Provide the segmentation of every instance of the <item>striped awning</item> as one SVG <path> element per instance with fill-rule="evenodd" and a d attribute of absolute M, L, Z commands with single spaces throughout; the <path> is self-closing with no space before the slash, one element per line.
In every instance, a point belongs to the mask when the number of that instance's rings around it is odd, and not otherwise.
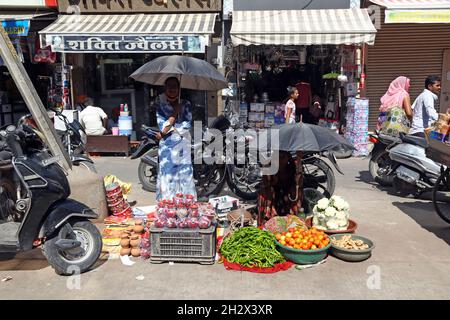
<path fill-rule="evenodd" d="M 371 0 L 372 3 L 385 7 L 388 9 L 450 9 L 450 0 Z"/>
<path fill-rule="evenodd" d="M 55 22 L 40 32 L 41 35 L 82 35 L 86 36 L 95 35 L 136 35 L 159 34 L 188 34 L 193 35 L 214 33 L 214 25 L 217 14 L 135 14 L 101 15 L 60 15 Z"/>
<path fill-rule="evenodd" d="M 373 45 L 375 40 L 376 30 L 372 22 L 366 9 L 353 8 L 355 9 L 341 9 L 333 10 L 329 9 L 319 10 L 291 10 L 269 11 L 233 11 L 233 23 L 231 31 L 232 42 L 234 46 L 243 45 L 325 45 L 356 44 L 365 43 Z"/>

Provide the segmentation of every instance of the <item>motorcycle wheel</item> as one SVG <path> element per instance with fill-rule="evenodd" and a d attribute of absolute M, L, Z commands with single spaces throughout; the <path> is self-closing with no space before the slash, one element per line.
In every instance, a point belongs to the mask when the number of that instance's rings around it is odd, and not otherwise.
<path fill-rule="evenodd" d="M 445 222 L 450 223 L 450 169 L 448 169 L 440 175 L 436 183 L 434 189 L 433 187 L 433 192 L 432 196 L 433 204 L 437 213 Z"/>
<path fill-rule="evenodd" d="M 156 192 L 157 178 L 157 168 L 151 166 L 141 161 L 138 168 L 138 176 L 144 190 L 151 192 Z"/>
<path fill-rule="evenodd" d="M 227 183 L 232 192 L 236 194 L 238 197 L 248 201 L 253 201 L 257 199 L 258 195 L 259 187 L 261 180 L 259 179 L 255 181 L 247 181 L 250 176 L 249 172 L 249 168 L 245 165 L 242 166 L 228 165 Z"/>
<path fill-rule="evenodd" d="M 225 166 L 209 165 L 200 165 L 199 166 L 194 165 L 194 176 L 196 186 L 197 196 L 198 198 L 207 197 L 211 195 L 220 193 L 222 191 L 225 180 Z M 201 172 L 202 176 L 198 177 Z"/>
<path fill-rule="evenodd" d="M 85 167 L 90 171 L 94 173 L 98 173 L 94 164 L 86 161 L 83 161 L 79 163 L 80 166 L 84 166 Z"/>
<path fill-rule="evenodd" d="M 394 177 L 387 175 L 380 175 L 378 170 L 390 167 L 392 165 L 392 161 L 389 156 L 389 152 L 385 150 L 375 153 L 371 158 L 369 162 L 369 171 L 373 179 L 379 184 L 383 186 L 392 186 Z"/>
<path fill-rule="evenodd" d="M 64 225 L 53 238 L 46 241 L 43 246 L 43 252 L 49 263 L 58 275 L 67 275 L 80 274 L 87 271 L 93 266 L 100 256 L 102 249 L 102 237 L 99 231 L 94 224 L 87 220 L 71 220 Z M 61 239 L 75 239 L 81 242 L 81 246 L 79 248 L 63 251 L 56 247 L 56 242 Z"/>
<path fill-rule="evenodd" d="M 319 158 L 314 157 L 312 161 L 303 161 L 303 172 L 304 176 L 303 185 L 304 188 L 308 188 L 315 189 L 322 193 L 325 197 L 329 198 L 334 194 L 336 181 L 334 173 L 331 167 L 323 160 Z"/>

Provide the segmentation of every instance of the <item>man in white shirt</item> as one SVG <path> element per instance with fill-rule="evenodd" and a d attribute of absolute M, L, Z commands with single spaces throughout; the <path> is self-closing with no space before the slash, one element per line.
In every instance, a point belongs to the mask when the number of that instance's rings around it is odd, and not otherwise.
<path fill-rule="evenodd" d="M 441 91 L 441 78 L 437 76 L 428 76 L 425 82 L 425 89 L 417 98 L 412 106 L 413 112 L 413 117 L 411 129 L 409 133 L 412 135 L 425 138 L 424 130 L 432 125 L 432 123 L 438 120 L 438 114 L 435 108 L 435 104 Z"/>
<path fill-rule="evenodd" d="M 87 107 L 83 109 L 80 113 L 80 122 L 85 129 L 87 135 L 103 135 L 107 133 L 108 117 L 106 113 L 100 108 L 94 106 L 94 102 L 91 98 L 87 98 L 84 103 Z"/>

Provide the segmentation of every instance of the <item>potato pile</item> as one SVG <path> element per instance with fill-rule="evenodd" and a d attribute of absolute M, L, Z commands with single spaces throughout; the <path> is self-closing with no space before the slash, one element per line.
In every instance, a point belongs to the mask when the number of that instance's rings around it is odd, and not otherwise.
<path fill-rule="evenodd" d="M 332 244 L 339 247 L 350 250 L 361 250 L 370 249 L 369 245 L 365 243 L 361 240 L 353 240 L 350 235 L 347 235 L 343 236 L 340 240 L 333 238 L 332 239 Z"/>

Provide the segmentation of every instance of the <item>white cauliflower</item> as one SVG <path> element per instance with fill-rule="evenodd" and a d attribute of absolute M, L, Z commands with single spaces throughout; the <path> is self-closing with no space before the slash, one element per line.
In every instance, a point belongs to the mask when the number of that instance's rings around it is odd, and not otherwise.
<path fill-rule="evenodd" d="M 345 208 L 347 204 L 346 203 L 342 198 L 339 198 L 334 200 L 334 206 L 337 210 L 341 211 Z"/>
<path fill-rule="evenodd" d="M 336 201 L 344 200 L 343 199 L 343 198 L 339 196 L 334 195 L 329 199 L 335 202 Z"/>
<path fill-rule="evenodd" d="M 344 228 L 348 226 L 348 220 L 344 219 L 340 219 L 342 220 L 337 220 L 337 223 L 339 227 Z"/>
<path fill-rule="evenodd" d="M 340 220 L 347 220 L 347 214 L 343 211 L 337 211 L 336 216 L 337 219 Z"/>
<path fill-rule="evenodd" d="M 335 221 L 337 220 L 329 220 L 326 224 L 326 225 L 329 231 L 330 230 L 335 230 L 339 228 L 339 226 L 337 222 Z"/>
<path fill-rule="evenodd" d="M 318 209 L 323 210 L 327 209 L 330 203 L 328 199 L 324 198 L 320 200 L 319 200 L 317 204 Z"/>
<path fill-rule="evenodd" d="M 328 217 L 334 217 L 336 215 L 337 211 L 334 207 L 328 207 L 327 209 L 326 207 L 325 214 Z"/>

